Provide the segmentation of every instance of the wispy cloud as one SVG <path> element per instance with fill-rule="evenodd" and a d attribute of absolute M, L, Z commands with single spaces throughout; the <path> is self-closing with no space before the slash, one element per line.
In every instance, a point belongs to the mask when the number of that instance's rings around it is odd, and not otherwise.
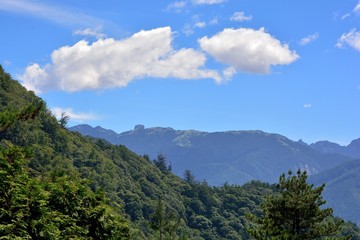
<path fill-rule="evenodd" d="M 3 63 L 4 66 L 10 66 L 11 65 L 11 61 L 7 60 L 4 60 Z"/>
<path fill-rule="evenodd" d="M 299 41 L 299 45 L 303 46 L 308 44 L 314 41 L 319 38 L 319 34 L 318 33 L 314 33 L 314 34 L 309 35 L 303 38 Z"/>
<path fill-rule="evenodd" d="M 202 21 L 198 15 L 195 15 L 191 18 L 193 19 L 193 23 L 189 23 L 184 26 L 182 30 L 183 33 L 188 36 L 193 34 L 195 32 L 194 29 L 197 28 L 204 28 L 208 26 L 217 25 L 218 23 L 218 17 L 216 17 L 208 21 Z"/>
<path fill-rule="evenodd" d="M 53 107 L 55 108 L 51 108 L 51 111 L 58 120 L 59 120 L 63 113 L 68 116 L 69 116 L 71 121 L 80 123 L 83 122 L 94 120 L 96 120 L 100 118 L 99 116 L 93 113 L 90 113 L 76 112 L 71 108 L 67 108 Z"/>
<path fill-rule="evenodd" d="M 181 12 L 185 9 L 189 9 L 186 7 L 193 5 L 213 5 L 223 3 L 227 1 L 228 0 L 181 0 L 183 1 L 178 1 L 172 2 L 169 4 L 167 6 L 165 10 L 168 11 L 176 11 L 174 12 L 179 13 Z"/>
<path fill-rule="evenodd" d="M 220 22 L 219 21 L 218 17 L 215 17 L 209 21 L 209 24 L 212 25 L 216 25 Z"/>
<path fill-rule="evenodd" d="M 51 57 L 52 61 L 44 66 L 35 63 L 27 67 L 24 73 L 18 77 L 26 88 L 33 90 L 39 93 L 54 89 L 72 92 L 88 89 L 98 90 L 119 87 L 125 87 L 131 82 L 137 79 L 148 78 L 158 78 L 199 79 L 210 78 L 219 83 L 223 80 L 217 71 L 205 68 L 206 57 L 204 53 L 190 48 L 183 48 L 176 51 L 172 46 L 172 39 L 173 33 L 170 27 L 165 27 L 146 31 L 141 31 L 126 39 L 121 40 L 117 40 L 110 38 L 97 40 L 91 44 L 83 40 L 72 46 L 65 46 L 53 51 Z"/>
<path fill-rule="evenodd" d="M 341 20 L 343 20 L 351 16 L 351 14 L 349 13 L 347 13 L 341 16 Z"/>
<path fill-rule="evenodd" d="M 174 10 L 176 12 L 181 12 L 181 10 L 185 8 L 187 4 L 187 2 L 185 1 L 177 1 L 172 3 L 171 3 L 167 6 L 166 10 L 169 11 Z"/>
<path fill-rule="evenodd" d="M 303 105 L 303 106 L 305 109 L 313 107 L 312 106 L 312 104 L 308 103 L 306 104 Z"/>
<path fill-rule="evenodd" d="M 193 30 L 194 26 L 191 24 L 185 24 L 182 30 L 183 33 L 187 36 L 189 36 L 193 34 L 194 32 L 194 28 Z"/>
<path fill-rule="evenodd" d="M 354 12 L 359 13 L 360 13 L 360 0 L 353 10 Z"/>
<path fill-rule="evenodd" d="M 230 18 L 231 21 L 239 21 L 237 22 L 250 21 L 252 19 L 252 15 L 248 15 L 247 17 L 243 11 L 240 12 L 235 12 Z"/>
<path fill-rule="evenodd" d="M 345 46 L 343 45 L 347 45 L 353 48 L 358 51 L 360 51 L 360 32 L 355 29 L 352 29 L 349 33 L 345 33 L 341 36 L 336 45 L 337 47 L 342 48 Z"/>
<path fill-rule="evenodd" d="M 0 10 L 25 14 L 34 17 L 45 19 L 62 25 L 82 27 L 85 26 L 100 26 L 103 24 L 103 20 L 87 15 L 79 11 L 75 10 L 68 9 L 63 7 L 46 4 L 42 3 L 38 1 L 28 0 L 0 0 Z"/>
<path fill-rule="evenodd" d="M 237 73 L 236 69 L 233 67 L 229 67 L 227 68 L 223 71 L 223 75 L 226 81 L 227 80 L 228 80 L 232 78 L 234 74 L 235 75 Z"/>
<path fill-rule="evenodd" d="M 91 28 L 86 28 L 84 29 L 80 29 L 73 32 L 74 35 L 84 36 L 88 36 L 98 38 L 96 39 L 101 39 L 106 37 L 106 34 L 102 33 L 100 28 L 95 29 Z"/>
<path fill-rule="evenodd" d="M 195 27 L 200 28 L 204 28 L 206 26 L 206 22 L 202 21 L 199 21 L 195 23 L 194 26 Z"/>
<path fill-rule="evenodd" d="M 193 4 L 197 5 L 206 4 L 210 5 L 214 4 L 218 4 L 228 1 L 226 0 L 192 0 Z"/>

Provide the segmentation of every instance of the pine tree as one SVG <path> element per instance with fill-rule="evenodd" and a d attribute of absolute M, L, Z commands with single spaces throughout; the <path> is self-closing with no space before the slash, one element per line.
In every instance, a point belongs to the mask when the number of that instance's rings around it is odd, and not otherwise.
<path fill-rule="evenodd" d="M 165 224 L 166 224 L 165 219 L 165 211 L 163 203 L 161 199 L 159 199 L 154 213 L 152 218 L 151 227 L 155 230 L 159 231 L 159 239 L 161 240 L 163 239 Z"/>
<path fill-rule="evenodd" d="M 186 182 L 190 185 L 194 185 L 196 182 L 195 177 L 191 171 L 192 170 L 186 169 L 184 172 L 184 178 L 185 182 Z"/>
<path fill-rule="evenodd" d="M 157 159 L 153 160 L 154 165 L 162 172 L 164 173 L 168 173 L 171 172 L 172 168 L 171 164 L 168 164 L 168 162 L 165 156 L 166 155 L 160 154 L 158 154 Z"/>
<path fill-rule="evenodd" d="M 263 216 L 259 218 L 254 216 L 250 217 L 254 224 L 249 230 L 250 235 L 257 239 L 305 240 L 318 239 L 350 239 L 347 237 L 342 238 L 337 236 L 340 229 L 341 221 L 335 223 L 329 219 L 333 211 L 331 208 L 321 208 L 326 202 L 321 195 L 324 189 L 325 185 L 315 188 L 307 183 L 307 173 L 299 170 L 295 176 L 289 170 L 288 177 L 284 174 L 280 176 L 278 187 L 279 193 L 271 196 L 266 199 L 262 207 L 263 212 Z"/>
<path fill-rule="evenodd" d="M 29 179 L 24 166 L 26 159 L 27 153 L 20 148 L 12 146 L 6 149 L 0 146 L 0 239 L 32 239 L 27 231 L 27 224 L 26 220 L 29 214 L 28 208 L 29 196 L 27 187 Z"/>

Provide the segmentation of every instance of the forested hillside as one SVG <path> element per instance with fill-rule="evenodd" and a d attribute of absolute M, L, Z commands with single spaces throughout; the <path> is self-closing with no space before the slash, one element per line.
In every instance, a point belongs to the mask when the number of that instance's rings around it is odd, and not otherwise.
<path fill-rule="evenodd" d="M 65 127 L 66 121 L 58 121 L 46 107 L 46 103 L 15 81 L 0 68 L 0 145 L 1 177 L 0 238 L 5 239 L 251 239 L 246 229 L 250 223 L 247 215 L 251 213 L 259 218 L 262 214 L 260 206 L 265 196 L 276 192 L 276 186 L 258 182 L 251 182 L 241 186 L 225 184 L 221 187 L 210 187 L 206 182 L 198 181 L 191 171 L 185 171 L 183 180 L 172 174 L 168 160 L 161 155 L 152 161 L 148 156 L 139 156 L 123 146 L 115 146 L 106 141 L 82 136 L 78 133 L 68 131 Z M 359 230 L 355 225 L 349 223 L 344 226 L 342 234 L 352 233 L 355 239 L 360 239 Z M 332 217 L 327 221 L 335 221 Z"/>

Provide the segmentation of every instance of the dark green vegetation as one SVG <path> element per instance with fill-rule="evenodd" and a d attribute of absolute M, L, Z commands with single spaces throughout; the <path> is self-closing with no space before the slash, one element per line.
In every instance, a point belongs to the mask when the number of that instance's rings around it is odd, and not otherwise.
<path fill-rule="evenodd" d="M 251 239 L 246 230 L 250 223 L 246 216 L 251 213 L 259 217 L 262 213 L 260 206 L 265 196 L 275 192 L 277 187 L 254 181 L 241 186 L 225 184 L 221 187 L 211 187 L 205 182 L 197 181 L 190 171 L 186 171 L 184 181 L 171 173 L 168 160 L 162 156 L 153 161 L 146 156 L 141 157 L 122 146 L 115 146 L 103 140 L 84 137 L 77 133 L 70 132 L 64 128 L 65 123 L 60 124 L 46 108 L 46 104 L 32 93 L 28 92 L 0 68 L 0 160 L 1 164 L 0 175 L 1 180 L 0 199 L 0 239 L 165 239 Z M 355 225 L 347 224 L 343 231 L 351 232 L 356 236 L 359 232 Z"/>
<path fill-rule="evenodd" d="M 256 239 L 287 239 L 296 240 L 319 239 L 350 239 L 350 237 L 339 238 L 338 234 L 342 221 L 330 219 L 332 212 L 332 208 L 321 208 L 325 203 L 321 195 L 325 185 L 315 188 L 307 183 L 307 174 L 299 170 L 294 177 L 290 171 L 286 178 L 284 173 L 280 178 L 278 187 L 279 193 L 267 197 L 263 205 L 263 217 L 252 216 L 254 224 L 249 231 Z"/>
<path fill-rule="evenodd" d="M 0 179 L 0 233 L 1 239 L 67 239 L 71 238 L 88 239 L 127 239 L 129 235 L 129 228 L 125 220 L 109 207 L 105 203 L 106 199 L 104 193 L 100 192 L 95 193 L 91 191 L 86 182 L 77 178 L 62 174 L 53 173 L 46 177 L 30 177 L 29 171 L 26 168 L 26 162 L 28 153 L 17 147 L 11 146 L 1 146 L 0 153 L 0 162 L 1 166 Z M 2 142 L 3 145 L 7 142 Z"/>

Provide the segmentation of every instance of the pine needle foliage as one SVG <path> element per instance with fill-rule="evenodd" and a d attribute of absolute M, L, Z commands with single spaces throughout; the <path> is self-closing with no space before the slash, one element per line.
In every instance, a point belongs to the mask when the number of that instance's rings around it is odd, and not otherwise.
<path fill-rule="evenodd" d="M 252 214 L 249 218 L 253 221 L 254 225 L 249 229 L 249 233 L 256 239 L 261 240 L 275 239 L 284 240 L 304 240 L 327 239 L 351 239 L 348 237 L 339 237 L 340 226 L 344 221 L 335 221 L 331 218 L 333 210 L 330 208 L 321 208 L 326 202 L 321 195 L 324 189 L 325 185 L 317 187 L 307 183 L 307 175 L 306 171 L 298 170 L 295 176 L 290 170 L 287 176 L 284 174 L 280 176 L 278 187 L 278 194 L 271 195 L 265 201 L 262 207 L 263 213 L 263 217 L 257 217 Z"/>

